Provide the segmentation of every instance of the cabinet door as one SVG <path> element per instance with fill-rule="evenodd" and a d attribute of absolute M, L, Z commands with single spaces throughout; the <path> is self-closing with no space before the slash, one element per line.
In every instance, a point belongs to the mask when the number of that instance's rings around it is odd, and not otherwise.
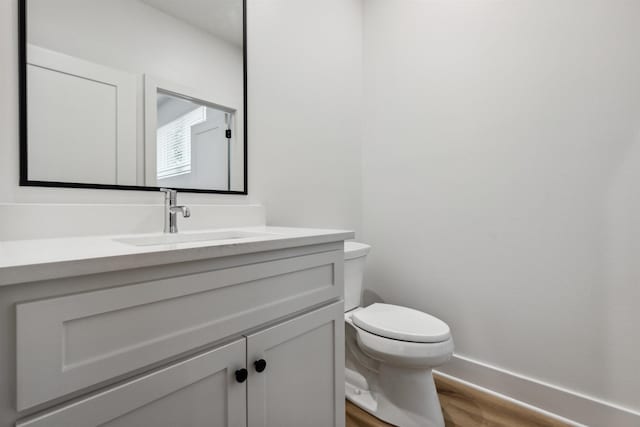
<path fill-rule="evenodd" d="M 282 427 L 286 426 L 313 427 L 344 427 L 344 305 L 342 301 L 295 318 L 247 337 L 247 360 L 249 373 L 248 386 L 248 427 Z"/>
<path fill-rule="evenodd" d="M 91 396 L 74 403 L 18 423 L 16 427 L 149 427 L 246 427 L 246 382 L 239 383 L 236 379 L 236 370 L 245 368 L 245 338 L 153 372 L 139 378 Z"/>

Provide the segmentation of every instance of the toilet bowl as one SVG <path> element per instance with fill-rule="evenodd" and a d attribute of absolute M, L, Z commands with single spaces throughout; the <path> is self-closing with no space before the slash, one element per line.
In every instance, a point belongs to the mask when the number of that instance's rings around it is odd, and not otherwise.
<path fill-rule="evenodd" d="M 396 305 L 376 303 L 366 307 L 360 307 L 364 266 L 364 260 L 370 249 L 368 245 L 352 242 L 345 242 L 345 323 L 346 355 L 345 390 L 347 399 L 378 418 L 400 427 L 444 427 L 444 422 L 432 374 L 432 369 L 448 361 L 452 355 L 454 346 L 449 327 L 442 321 L 424 312 Z"/>

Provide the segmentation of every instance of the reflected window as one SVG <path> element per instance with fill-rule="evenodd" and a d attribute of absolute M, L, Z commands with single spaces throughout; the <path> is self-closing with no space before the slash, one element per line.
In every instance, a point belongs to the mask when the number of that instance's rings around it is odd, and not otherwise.
<path fill-rule="evenodd" d="M 200 106 L 194 110 L 183 115 L 167 124 L 158 128 L 157 133 L 157 178 L 160 179 L 186 174 L 191 172 L 191 143 L 192 127 L 207 120 L 206 115 L 206 107 Z"/>

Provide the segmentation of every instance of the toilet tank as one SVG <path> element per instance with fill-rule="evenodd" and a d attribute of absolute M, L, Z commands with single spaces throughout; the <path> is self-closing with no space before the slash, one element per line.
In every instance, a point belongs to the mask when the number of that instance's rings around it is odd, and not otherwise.
<path fill-rule="evenodd" d="M 353 309 L 359 307 L 361 303 L 364 267 L 366 257 L 370 250 L 370 246 L 365 244 L 349 241 L 344 243 L 344 281 L 345 303 L 345 312 Z"/>

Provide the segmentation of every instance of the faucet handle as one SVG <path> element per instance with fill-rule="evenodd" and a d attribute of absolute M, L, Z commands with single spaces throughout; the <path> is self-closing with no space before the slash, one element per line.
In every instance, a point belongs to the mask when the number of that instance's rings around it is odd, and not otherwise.
<path fill-rule="evenodd" d="M 191 209 L 189 207 L 185 206 L 183 206 L 182 209 L 182 213 L 184 218 L 189 218 L 191 215 Z"/>

